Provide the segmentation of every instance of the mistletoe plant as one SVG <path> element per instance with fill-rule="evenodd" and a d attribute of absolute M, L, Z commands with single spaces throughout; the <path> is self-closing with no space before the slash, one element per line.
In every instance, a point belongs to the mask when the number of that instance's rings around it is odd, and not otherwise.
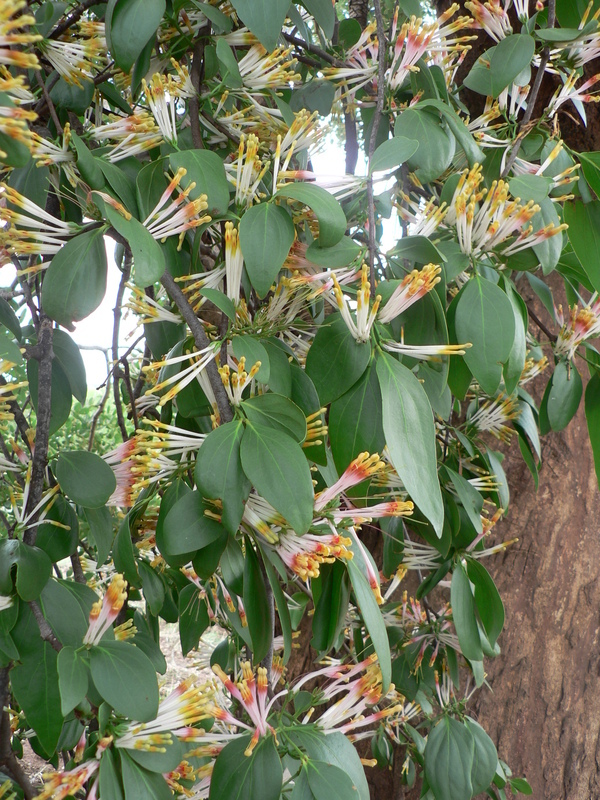
<path fill-rule="evenodd" d="M 487 733 L 468 713 L 467 699 L 485 680 L 484 659 L 499 656 L 504 606 L 483 561 L 510 545 L 493 530 L 509 506 L 503 445 L 514 437 L 535 479 L 540 457 L 539 432 L 564 429 L 581 401 L 583 360 L 591 370 L 585 402 L 596 455 L 600 462 L 600 358 L 589 341 L 600 331 L 600 199 L 600 153 L 571 153 L 559 137 L 561 108 L 583 117 L 598 76 L 586 78 L 600 47 L 599 14 L 570 0 L 471 0 L 436 17 L 416 0 L 374 5 L 374 21 L 365 28 L 331 0 L 111 0 L 107 3 L 0 0 L 0 253 L 6 278 L 0 299 L 0 685 L 2 797 L 251 800 L 369 800 L 365 771 L 401 758 L 404 781 L 434 800 L 467 800 L 481 792 L 503 799 L 506 785 L 530 793 L 526 780 L 512 777 Z M 84 404 L 87 390 L 82 357 L 71 333 L 104 299 L 108 270 L 119 271 L 109 382 L 85 449 L 68 449 L 73 398 Z M 209 659 L 214 677 L 162 690 L 161 619 L 178 625 L 183 654 L 193 653 L 211 625 L 227 633 Z M 366 174 L 326 175 L 313 170 L 313 158 L 342 119 L 350 168 L 362 145 Z M 122 443 L 107 453 L 96 442 L 95 427 L 111 386 Z M 42 789 L 29 781 L 21 763 L 24 740 L 49 764 Z M 290 662 L 297 630 L 315 652 L 314 671 L 299 675 Z M 139 320 L 140 337 L 124 354 L 118 333 L 124 309 Z M 537 319 L 522 297 L 533 289 L 558 325 L 554 334 Z M 571 310 L 556 309 L 545 277 L 556 270 L 563 278 Z M 459 69 L 478 35 L 490 45 L 458 84 Z M 540 409 L 525 386 L 546 368 L 551 373 Z M 549 78 L 558 88 L 534 118 L 540 86 Z M 466 114 L 463 86 L 481 97 L 479 116 Z M 392 248 L 382 246 L 384 231 L 398 231 Z M 116 264 L 107 261 L 107 240 L 114 239 Z"/>

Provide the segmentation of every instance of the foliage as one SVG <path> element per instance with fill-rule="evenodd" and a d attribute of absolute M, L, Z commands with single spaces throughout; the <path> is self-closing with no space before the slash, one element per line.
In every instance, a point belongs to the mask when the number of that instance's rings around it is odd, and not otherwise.
<path fill-rule="evenodd" d="M 540 434 L 566 427 L 584 394 L 581 363 L 591 371 L 584 404 L 597 457 L 600 359 L 590 340 L 600 331 L 599 153 L 571 153 L 558 136 L 563 105 L 583 117 L 595 80 L 582 75 L 600 40 L 599 22 L 570 2 L 491 2 L 454 6 L 437 20 L 417 18 L 418 0 L 402 0 L 393 17 L 375 0 L 374 22 L 365 29 L 329 0 L 113 0 L 99 4 L 0 0 L 1 258 L 17 275 L 0 297 L 0 430 L 1 434 L 0 655 L 3 692 L 0 758 L 6 789 L 29 798 L 36 794 L 17 764 L 25 737 L 52 768 L 38 797 L 263 799 L 369 798 L 363 765 L 352 742 L 369 739 L 375 767 L 400 757 L 407 785 L 419 780 L 428 800 L 466 800 L 479 793 L 531 792 L 524 778 L 512 778 L 489 736 L 466 712 L 472 686 L 485 683 L 485 659 L 500 655 L 503 603 L 483 560 L 507 548 L 493 529 L 509 506 L 503 445 L 515 438 L 535 479 L 540 461 Z M 106 423 L 90 412 L 83 363 L 71 333 L 103 300 L 109 268 L 121 271 L 110 379 L 116 406 Z M 165 697 L 158 689 L 166 661 L 160 647 L 159 619 L 178 624 L 184 655 L 194 650 L 211 625 L 228 633 L 210 659 L 218 683 L 183 684 Z M 310 157 L 341 118 L 363 146 L 367 175 L 326 176 L 313 172 Z M 304 616 L 320 662 L 312 673 L 285 680 L 294 639 Z M 118 351 L 120 315 L 126 307 L 137 316 L 145 338 L 143 356 Z M 460 86 L 457 73 L 477 29 L 490 40 Z M 531 285 L 559 328 L 555 334 L 532 316 L 523 296 Z M 539 119 L 531 116 L 545 72 L 561 81 Z M 555 271 L 563 277 L 571 309 L 556 308 L 545 277 Z M 551 374 L 539 409 L 525 385 L 548 368 Z M 483 111 L 471 119 L 465 113 L 463 85 L 481 97 Z M 408 570 L 419 579 L 415 599 L 400 586 Z M 381 546 L 369 552 L 361 526 L 378 532 Z M 381 238 L 393 223 L 402 230 L 386 253 Z M 117 268 L 106 260 L 105 237 L 116 240 Z"/>

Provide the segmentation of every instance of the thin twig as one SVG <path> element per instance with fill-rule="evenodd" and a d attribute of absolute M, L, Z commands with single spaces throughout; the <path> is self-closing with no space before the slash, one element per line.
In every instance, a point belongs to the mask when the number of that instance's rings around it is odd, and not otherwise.
<path fill-rule="evenodd" d="M 209 35 L 210 31 L 210 25 L 200 29 L 194 46 L 190 74 L 190 78 L 194 91 L 194 96 L 189 99 L 189 111 L 193 145 L 197 149 L 204 149 L 204 144 L 200 124 L 200 119 L 199 96 L 201 92 L 202 77 L 204 70 L 204 54 L 206 41 L 205 36 Z"/>
<path fill-rule="evenodd" d="M 82 567 L 79 556 L 77 552 L 76 552 L 71 555 L 70 559 L 73 571 L 73 575 L 75 582 L 81 584 L 85 584 L 87 583 Z"/>
<path fill-rule="evenodd" d="M 344 62 L 341 62 L 321 48 L 316 46 L 290 34 L 284 33 L 283 35 L 286 40 L 293 45 L 321 58 L 324 61 L 332 65 L 340 65 Z"/>
<path fill-rule="evenodd" d="M 183 292 L 169 273 L 166 270 L 161 278 L 161 282 L 170 297 L 176 305 L 192 333 L 195 343 L 199 350 L 204 350 L 211 345 L 202 323 L 193 310 Z M 219 412 L 221 422 L 226 423 L 233 419 L 232 410 L 214 359 L 212 359 L 206 367 L 206 373 L 213 391 Z"/>
<path fill-rule="evenodd" d="M 23 792 L 25 800 L 32 800 L 38 793 L 31 784 L 28 777 L 20 765 L 12 748 L 12 731 L 9 713 L 6 707 L 8 696 L 8 679 L 9 667 L 1 669 L 2 677 L 2 708 L 0 724 L 0 763 L 6 772 L 21 788 Z"/>
<path fill-rule="evenodd" d="M 528 304 L 527 309 L 529 315 L 533 321 L 542 332 L 547 336 L 550 342 L 557 342 L 558 336 L 550 331 L 547 327 L 538 317 Z"/>
<path fill-rule="evenodd" d="M 121 309 L 127 282 L 129 280 L 131 268 L 131 251 L 126 246 L 124 262 L 124 269 L 119 286 L 113 312 L 112 360 L 114 365 L 113 370 L 113 392 L 116 410 L 118 424 L 123 441 L 127 441 L 129 437 L 126 427 L 122 408 L 119 384 L 120 371 L 118 370 L 119 356 L 118 352 L 119 342 L 119 335 L 121 315 Z"/>
<path fill-rule="evenodd" d="M 525 130 L 531 119 L 544 76 L 545 70 L 550 58 L 550 48 L 547 46 L 543 51 L 532 89 L 528 98 L 526 108 L 519 127 L 521 131 Z M 523 135 L 519 135 L 515 141 L 505 165 L 501 177 L 505 178 L 510 172 L 515 162 L 521 147 L 524 137 Z M 556 0 L 549 0 L 548 6 L 547 29 L 550 29 L 554 27 L 556 16 Z"/>
<path fill-rule="evenodd" d="M 30 452 L 31 452 L 31 444 L 29 437 L 30 427 L 19 405 L 13 400 L 9 400 L 8 403 L 9 409 L 13 416 L 23 440 Z M 4 377 L 0 375 L 0 386 L 8 386 L 8 383 Z"/>
<path fill-rule="evenodd" d="M 107 352 L 105 349 L 104 353 L 106 362 L 107 374 L 107 379 L 105 382 L 105 386 L 103 395 L 93 416 L 91 426 L 88 442 L 88 450 L 92 451 L 97 426 L 107 402 L 110 394 L 111 385 L 108 379 L 108 374 L 110 366 Z"/>
<path fill-rule="evenodd" d="M 58 134 L 62 136 L 64 132 L 53 102 L 46 87 L 42 74 L 40 70 L 36 70 L 36 80 L 42 91 L 45 100 L 49 110 L 50 115 L 55 125 Z"/>
<path fill-rule="evenodd" d="M 58 38 L 61 35 L 79 20 L 86 10 L 95 5 L 99 5 L 101 0 L 83 0 L 72 13 L 56 26 L 50 33 L 47 38 L 52 39 Z"/>
<path fill-rule="evenodd" d="M 62 649 L 62 645 L 53 632 L 49 624 L 45 618 L 39 605 L 36 601 L 30 601 L 28 604 L 32 612 L 38 626 L 41 638 L 46 641 L 58 652 Z"/>
<path fill-rule="evenodd" d="M 369 164 L 376 148 L 378 132 L 383 110 L 385 83 L 385 77 L 387 42 L 380 0 L 375 0 L 375 12 L 377 29 L 378 49 L 378 69 L 376 109 L 373 117 L 368 150 Z M 367 184 L 368 218 L 370 282 L 372 298 L 374 297 L 376 284 L 375 269 L 376 236 L 375 223 L 375 213 L 372 175 L 370 171 Z"/>
<path fill-rule="evenodd" d="M 128 360 L 124 357 L 122 357 L 119 362 L 123 367 L 123 374 L 131 406 L 132 419 L 135 431 L 138 427 L 138 420 L 137 411 L 135 405 L 135 399 L 131 379 Z"/>
<path fill-rule="evenodd" d="M 52 321 L 42 313 L 38 333 L 38 346 L 37 357 L 39 361 L 38 374 L 38 398 L 36 412 L 35 448 L 33 453 L 31 479 L 26 511 L 27 516 L 31 514 L 42 498 L 47 464 L 51 413 L 52 373 L 52 363 L 54 356 L 52 344 L 53 340 L 53 332 Z M 34 545 L 38 528 L 32 524 L 24 533 L 23 541 L 27 544 Z M 30 523 L 35 522 L 37 515 L 30 517 Z"/>

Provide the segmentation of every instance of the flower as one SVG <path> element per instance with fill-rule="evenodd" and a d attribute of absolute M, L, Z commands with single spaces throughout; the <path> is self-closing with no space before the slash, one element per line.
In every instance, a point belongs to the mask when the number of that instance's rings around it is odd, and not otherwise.
<path fill-rule="evenodd" d="M 186 231 L 194 228 L 211 220 L 210 215 L 198 216 L 208 207 L 206 194 L 201 194 L 193 201 L 187 199 L 189 194 L 196 186 L 195 182 L 190 182 L 185 190 L 180 190 L 179 185 L 182 179 L 188 172 L 183 168 L 179 168 L 164 191 L 156 205 L 142 223 L 155 239 L 163 242 L 170 236 L 179 235 L 178 251 L 181 249 Z M 180 193 L 167 205 L 173 194 L 176 190 Z"/>
<path fill-rule="evenodd" d="M 44 785 L 44 789 L 36 796 L 34 800 L 62 800 L 76 796 L 77 793 L 82 790 L 88 781 L 98 770 L 100 761 L 94 758 L 86 761 L 78 765 L 72 769 L 61 772 L 55 771 L 50 772 L 43 775 Z"/>
<path fill-rule="evenodd" d="M 562 75 L 563 81 L 562 86 L 558 87 L 547 106 L 548 116 L 550 119 L 556 114 L 561 105 L 571 100 L 578 107 L 581 102 L 600 102 L 600 95 L 596 93 L 590 93 L 588 90 L 600 81 L 600 73 L 594 75 L 587 80 L 576 89 L 575 86 L 580 77 L 577 71 L 573 70 L 566 77 Z"/>
<path fill-rule="evenodd" d="M 154 73 L 149 84 L 142 78 L 142 83 L 143 91 L 154 118 L 159 128 L 164 139 L 171 144 L 177 144 L 177 132 L 176 105 L 167 88 L 167 80 L 160 73 Z"/>
<path fill-rule="evenodd" d="M 238 405 L 242 402 L 244 389 L 252 383 L 261 367 L 261 362 L 257 361 L 251 368 L 249 374 L 245 370 L 245 357 L 241 357 L 238 362 L 236 371 L 231 371 L 229 365 L 225 365 L 219 368 L 219 372 L 221 379 L 229 400 L 232 405 Z"/>
<path fill-rule="evenodd" d="M 232 164 L 225 164 L 228 179 L 236 188 L 235 199 L 236 205 L 249 207 L 258 196 L 258 189 L 269 163 L 263 164 L 258 155 L 259 147 L 259 139 L 253 133 L 247 137 L 242 133 L 240 140 L 237 159 Z"/>
<path fill-rule="evenodd" d="M 514 32 L 507 12 L 503 7 L 500 0 L 489 0 L 483 3 L 478 0 L 473 0 L 465 3 L 465 7 L 472 13 L 475 20 L 475 27 L 485 30 L 487 34 L 497 42 L 498 42 Z"/>
<path fill-rule="evenodd" d="M 88 646 L 97 645 L 116 619 L 127 597 L 127 584 L 122 575 L 117 573 L 113 577 L 104 597 L 95 602 L 89 616 L 89 626 L 83 640 L 84 644 Z"/>
<path fill-rule="evenodd" d="M 38 48 L 46 58 L 67 83 L 83 88 L 83 83 L 92 80 L 95 72 L 105 64 L 107 48 L 104 33 L 104 23 L 88 21 L 70 29 L 67 39 L 45 39 L 38 44 Z"/>
<path fill-rule="evenodd" d="M 179 356 L 168 356 L 160 361 L 156 362 L 144 367 L 143 371 L 153 371 L 160 368 L 168 367 L 188 361 L 190 362 L 189 366 L 165 379 L 146 391 L 146 394 L 156 394 L 168 386 L 172 387 L 160 398 L 159 405 L 163 406 L 172 399 L 193 380 L 199 377 L 206 367 L 216 356 L 220 348 L 220 342 L 213 342 L 201 350 L 183 354 Z"/>
<path fill-rule="evenodd" d="M 14 45 L 29 44 L 39 42 L 43 37 L 36 33 L 20 33 L 16 32 L 18 28 L 37 25 L 34 15 L 26 14 L 18 17 L 14 17 L 26 4 L 25 0 L 4 0 L 0 6 L 0 64 L 14 66 L 21 69 L 39 69 L 40 67 L 37 57 L 33 54 L 29 54 L 13 49 Z"/>
<path fill-rule="evenodd" d="M 128 283 L 127 286 L 130 292 L 126 305 L 130 309 L 141 318 L 139 323 L 144 325 L 156 322 L 168 322 L 179 325 L 183 323 L 181 316 L 167 309 L 137 286 Z"/>
<path fill-rule="evenodd" d="M 314 507 L 316 512 L 322 511 L 327 505 L 348 489 L 375 475 L 385 468 L 385 463 L 378 454 L 370 455 L 367 451 L 360 454 L 351 462 L 342 475 L 332 486 L 318 493 L 315 497 Z"/>
<path fill-rule="evenodd" d="M 570 308 L 569 320 L 565 322 L 561 305 L 556 311 L 556 315 L 561 327 L 554 349 L 556 356 L 564 355 L 569 359 L 573 358 L 578 346 L 583 342 L 598 335 L 600 331 L 600 299 L 597 292 L 592 295 L 586 306 L 580 310 L 576 304 Z"/>
<path fill-rule="evenodd" d="M 500 393 L 497 397 L 487 400 L 473 413 L 467 418 L 468 423 L 481 433 L 488 432 L 497 438 L 505 442 L 509 441 L 515 430 L 510 428 L 507 423 L 519 417 L 521 413 L 518 397 L 514 395 L 507 397 L 504 393 Z"/>
<path fill-rule="evenodd" d="M 26 110 L 14 105 L 8 97 L 5 97 L 0 107 L 0 132 L 7 136 L 12 140 L 17 141 L 32 150 L 35 145 L 35 135 L 29 128 L 27 123 L 37 120 L 37 115 L 35 112 Z M 5 151 L 0 151 L 0 158 L 6 158 L 7 155 Z"/>
<path fill-rule="evenodd" d="M 346 53 L 346 60 L 345 65 L 325 68 L 322 73 L 327 77 L 342 81 L 346 87 L 345 95 L 354 94 L 361 88 L 365 86 L 375 79 L 378 71 L 378 44 L 374 35 L 377 25 L 373 22 L 366 26 L 358 40 Z"/>
<path fill-rule="evenodd" d="M 429 264 L 419 270 L 415 269 L 404 278 L 394 291 L 378 314 L 378 320 L 384 324 L 390 322 L 396 317 L 401 314 L 422 297 L 434 288 L 437 283 L 441 280 L 439 276 L 441 272 L 439 265 Z"/>
<path fill-rule="evenodd" d="M 106 157 L 112 164 L 130 156 L 134 156 L 152 149 L 162 143 L 163 139 L 162 135 L 152 116 L 144 111 L 140 111 L 125 118 L 114 115 L 108 115 L 111 122 L 92 128 L 91 135 L 96 141 L 114 140 L 118 143 L 111 148 Z"/>
<path fill-rule="evenodd" d="M 278 554 L 287 566 L 303 580 L 319 577 L 320 567 L 323 563 L 334 563 L 336 559 L 352 559 L 353 555 L 352 551 L 348 549 L 352 542 L 348 537 L 342 536 L 334 530 L 329 534 L 318 535 L 312 534 L 306 534 L 301 537 L 297 536 L 293 530 L 283 530 L 279 532 L 275 548 Z"/>
<path fill-rule="evenodd" d="M 233 222 L 227 221 L 225 224 L 225 268 L 227 296 L 236 304 L 240 301 L 240 291 L 243 268 L 243 258 L 239 242 L 239 238 L 238 229 L 234 227 Z"/>
<path fill-rule="evenodd" d="M 369 342 L 371 329 L 375 321 L 381 300 L 381 295 L 377 296 L 371 308 L 369 307 L 370 293 L 369 270 L 368 266 L 364 264 L 361 271 L 361 288 L 357 291 L 356 308 L 356 323 L 351 312 L 347 301 L 343 294 L 335 274 L 332 274 L 335 301 L 343 319 L 353 337 L 359 343 Z"/>
<path fill-rule="evenodd" d="M 298 82 L 301 78 L 300 74 L 293 71 L 297 62 L 295 58 L 289 58 L 292 48 L 277 47 L 270 55 L 261 44 L 257 43 L 252 45 L 244 57 L 237 63 L 243 83 L 251 91 L 255 92 L 267 89 L 284 89 L 289 87 L 291 83 Z"/>

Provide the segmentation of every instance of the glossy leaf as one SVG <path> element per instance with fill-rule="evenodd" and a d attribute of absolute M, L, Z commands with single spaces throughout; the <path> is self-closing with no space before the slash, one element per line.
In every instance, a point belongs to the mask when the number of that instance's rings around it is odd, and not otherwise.
<path fill-rule="evenodd" d="M 121 771 L 124 789 L 125 800 L 171 800 L 173 793 L 162 775 L 147 770 L 137 764 L 128 753 L 121 751 Z"/>
<path fill-rule="evenodd" d="M 126 239 L 131 249 L 134 267 L 133 278 L 136 285 L 142 288 L 149 286 L 159 280 L 165 270 L 165 258 L 163 250 L 144 225 L 133 217 L 128 220 L 106 202 L 104 208 L 106 216 L 118 233 Z"/>
<path fill-rule="evenodd" d="M 53 338 L 52 345 L 55 358 L 58 360 L 67 378 L 73 396 L 83 405 L 86 401 L 87 387 L 86 369 L 78 346 L 66 332 L 56 328 L 53 332 Z"/>
<path fill-rule="evenodd" d="M 567 202 L 564 206 L 564 220 L 569 226 L 567 232 L 569 241 L 592 285 L 596 291 L 600 291 L 600 199 L 588 203 L 578 202 Z"/>
<path fill-rule="evenodd" d="M 141 722 L 146 722 L 155 718 L 158 710 L 158 686 L 155 671 L 147 656 L 138 648 L 128 642 L 118 641 L 104 641 L 99 645 L 90 648 L 90 663 L 91 675 L 95 686 L 102 697 L 108 703 L 120 714 Z"/>
<path fill-rule="evenodd" d="M 349 236 L 344 236 L 336 244 L 330 247 L 320 247 L 318 240 L 311 243 L 307 249 L 306 254 L 306 258 L 313 263 L 323 267 L 333 268 L 346 266 L 353 262 L 359 255 L 362 249 Z"/>
<path fill-rule="evenodd" d="M 215 520 L 205 514 L 206 507 L 200 492 L 192 492 L 185 495 L 178 500 L 168 513 L 163 524 L 163 538 L 168 554 L 177 555 L 187 553 L 192 553 L 227 535 L 224 527 Z"/>
<path fill-rule="evenodd" d="M 58 672 L 62 714 L 65 716 L 83 700 L 88 690 L 88 671 L 85 665 L 73 647 L 63 647 L 58 655 L 57 666 Z"/>
<path fill-rule="evenodd" d="M 190 651 L 197 647 L 202 635 L 209 625 L 208 609 L 205 600 L 201 598 L 197 587 L 190 584 L 183 588 L 179 594 L 179 631 L 182 653 L 185 657 Z"/>
<path fill-rule="evenodd" d="M 338 201 L 326 190 L 313 184 L 296 182 L 288 184 L 277 191 L 275 197 L 283 197 L 295 200 L 311 208 L 319 222 L 319 232 L 318 243 L 320 247 L 331 247 L 337 244 L 346 232 L 347 222 L 345 215 Z"/>
<path fill-rule="evenodd" d="M 586 388 L 585 395 L 585 412 L 589 437 L 592 449 L 597 479 L 600 486 L 600 373 L 594 372 Z"/>
<path fill-rule="evenodd" d="M 204 496 L 213 499 L 221 499 L 223 504 L 222 525 L 229 533 L 235 534 L 242 518 L 245 502 L 250 491 L 251 485 L 243 471 L 240 456 L 240 445 L 243 433 L 243 425 L 241 420 L 235 420 L 218 427 L 209 434 L 197 454 L 195 470 L 195 481 Z"/>
<path fill-rule="evenodd" d="M 459 562 L 455 566 L 452 577 L 451 590 L 451 602 L 453 619 L 462 652 L 466 658 L 472 661 L 482 661 L 483 657 L 477 623 L 475 602 L 468 577 L 463 565 Z"/>
<path fill-rule="evenodd" d="M 396 137 L 400 136 L 420 142 L 416 152 L 408 161 L 409 168 L 416 172 L 418 178 L 423 183 L 436 179 L 445 171 L 451 162 L 455 149 L 455 136 L 443 129 L 438 113 L 416 108 L 409 108 L 401 113 L 396 119 L 394 131 Z"/>
<path fill-rule="evenodd" d="M 96 229 L 77 236 L 67 242 L 53 258 L 45 274 L 42 292 L 42 301 L 45 313 L 68 330 L 73 330 L 73 323 L 83 319 L 93 312 L 102 302 L 106 290 L 107 264 L 102 229 Z"/>
<path fill-rule="evenodd" d="M 310 760 L 307 765 L 307 772 L 308 784 L 315 800 L 347 800 L 354 793 L 354 784 L 346 771 L 332 764 L 316 760 Z"/>
<path fill-rule="evenodd" d="M 484 566 L 478 561 L 470 558 L 467 563 L 467 570 L 469 579 L 474 587 L 474 595 L 477 612 L 482 623 L 487 637 L 493 648 L 503 628 L 505 616 L 503 603 L 494 582 Z"/>
<path fill-rule="evenodd" d="M 161 21 L 166 9 L 166 0 L 109 0 L 108 7 L 106 13 L 107 36 L 111 53 L 117 65 L 123 72 L 128 73 L 147 43 L 154 35 Z"/>
<path fill-rule="evenodd" d="M 355 800 L 369 800 L 370 796 L 368 786 L 362 765 L 356 749 L 345 735 L 336 731 L 326 735 L 308 725 L 298 726 L 287 734 L 293 742 L 304 750 L 310 759 L 324 762 L 339 767 L 349 776 L 354 785 L 357 794 L 351 796 Z"/>
<path fill-rule="evenodd" d="M 280 35 L 281 29 L 289 8 L 289 0 L 232 0 L 232 5 L 243 22 L 258 39 L 268 52 L 275 49 Z"/>
<path fill-rule="evenodd" d="M 382 691 L 387 692 L 391 679 L 391 658 L 386 625 L 381 612 L 369 583 L 361 570 L 354 560 L 349 560 L 346 565 L 360 612 L 374 646 L 382 676 Z"/>
<path fill-rule="evenodd" d="M 250 736 L 237 737 L 225 747 L 217 757 L 211 778 L 209 800 L 258 800 L 280 800 L 283 773 L 280 759 L 272 736 L 268 733 L 266 737 L 261 738 L 251 754 L 246 757 L 244 753 L 250 742 Z"/>
<path fill-rule="evenodd" d="M 426 778 L 436 800 L 470 800 L 473 795 L 471 776 L 474 754 L 474 740 L 468 728 L 454 718 L 444 716 L 429 734 L 424 754 Z"/>
<path fill-rule="evenodd" d="M 546 397 L 548 420 L 552 429 L 556 431 L 563 430 L 574 416 L 579 406 L 583 390 L 582 380 L 573 362 L 560 361 L 556 366 L 547 390 Z"/>
<path fill-rule="evenodd" d="M 382 397 L 383 427 L 392 462 L 411 498 L 432 524 L 438 536 L 441 536 L 444 515 L 442 499 L 437 472 L 437 464 L 433 416 L 430 405 L 424 390 L 413 373 L 394 359 L 383 354 L 377 361 L 377 371 Z"/>
<path fill-rule="evenodd" d="M 350 593 L 348 574 L 342 563 L 337 562 L 330 565 L 325 565 L 321 567 L 318 586 L 320 591 L 315 607 L 312 623 L 312 635 L 311 646 L 320 653 L 327 653 L 338 642 L 340 634 L 344 627 L 348 610 L 348 605 Z M 312 585 L 314 590 L 317 585 L 313 580 Z"/>
<path fill-rule="evenodd" d="M 306 370 L 314 384 L 322 404 L 325 405 L 338 398 L 354 385 L 365 371 L 370 360 L 371 350 L 369 343 L 357 344 L 340 315 L 328 317 L 327 323 L 320 327 L 308 353 L 306 361 Z"/>
<path fill-rule="evenodd" d="M 484 278 L 478 276 L 471 279 L 460 292 L 456 308 L 455 325 L 458 340 L 462 343 L 471 343 L 472 347 L 466 350 L 464 360 L 486 394 L 493 395 L 498 388 L 502 377 L 502 366 L 510 356 L 515 334 L 515 324 L 513 308 L 505 293 L 497 286 Z"/>
<path fill-rule="evenodd" d="M 104 460 L 94 453 L 83 451 L 64 451 L 60 454 L 56 466 L 56 476 L 64 492 L 75 502 L 87 508 L 99 508 L 104 506 L 116 488 L 116 479 L 113 471 Z"/>
<path fill-rule="evenodd" d="M 396 136 L 380 144 L 376 149 L 369 163 L 369 173 L 380 171 L 384 171 L 397 168 L 406 161 L 416 152 L 419 147 L 419 141 L 401 136 Z"/>
<path fill-rule="evenodd" d="M 306 533 L 312 521 L 314 496 L 310 470 L 301 448 L 290 436 L 266 426 L 250 422 L 246 427 L 241 441 L 240 452 L 243 470 L 258 492 L 285 518 L 299 535 Z"/>
<path fill-rule="evenodd" d="M 208 206 L 207 213 L 215 216 L 227 213 L 229 202 L 229 186 L 222 160 L 214 151 L 206 150 L 189 150 L 172 153 L 169 157 L 169 164 L 174 172 L 181 168 L 186 169 L 187 173 L 182 179 L 181 185 L 185 190 L 191 182 L 195 182 L 195 186 L 188 196 L 193 200 L 206 193 Z"/>
<path fill-rule="evenodd" d="M 272 639 L 273 622 L 270 605 L 267 595 L 264 577 L 260 567 L 258 557 L 249 539 L 245 538 L 245 558 L 244 577 L 243 600 L 247 618 L 249 631 L 252 642 L 254 660 L 259 663 L 268 653 Z"/>
<path fill-rule="evenodd" d="M 498 764 L 498 757 L 495 745 L 489 736 L 481 726 L 474 720 L 466 717 L 465 722 L 466 727 L 473 737 L 474 743 L 473 765 L 471 772 L 471 778 L 473 795 L 476 795 L 486 790 L 490 785 L 495 775 Z"/>
<path fill-rule="evenodd" d="M 38 655 L 30 658 L 22 658 L 22 663 L 13 667 L 10 674 L 12 690 L 31 727 L 35 732 L 41 744 L 48 753 L 52 754 L 57 746 L 63 723 L 57 664 L 57 654 L 48 642 L 43 642 Z"/>
<path fill-rule="evenodd" d="M 284 263 L 294 239 L 295 233 L 294 226 L 290 216 L 284 209 L 272 203 L 261 203 L 248 209 L 243 216 L 239 228 L 239 240 L 247 272 L 252 285 L 260 297 L 264 297 L 270 289 Z"/>
<path fill-rule="evenodd" d="M 268 426 L 287 434 L 297 442 L 302 443 L 306 437 L 307 427 L 306 418 L 298 406 L 286 397 L 272 392 L 250 398 L 240 405 L 250 422 Z"/>
<path fill-rule="evenodd" d="M 535 49 L 535 40 L 527 34 L 513 34 L 502 39 L 497 46 L 491 48 L 479 58 L 463 83 L 466 87 L 476 92 L 496 98 L 531 62 Z"/>

